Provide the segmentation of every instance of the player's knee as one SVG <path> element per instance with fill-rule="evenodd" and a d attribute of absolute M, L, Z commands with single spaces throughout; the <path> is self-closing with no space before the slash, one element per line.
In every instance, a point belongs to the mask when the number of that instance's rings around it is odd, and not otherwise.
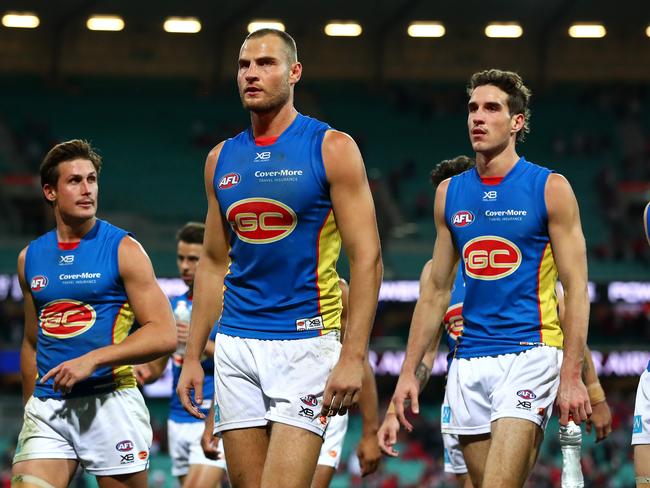
<path fill-rule="evenodd" d="M 11 488 L 57 488 L 47 481 L 37 476 L 28 474 L 14 474 L 11 479 Z"/>

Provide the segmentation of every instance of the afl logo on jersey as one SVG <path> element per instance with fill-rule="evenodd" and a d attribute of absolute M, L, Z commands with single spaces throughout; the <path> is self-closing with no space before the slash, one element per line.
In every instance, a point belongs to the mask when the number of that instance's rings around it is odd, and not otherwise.
<path fill-rule="evenodd" d="M 64 339 L 80 335 L 93 326 L 96 320 L 96 311 L 89 305 L 75 300 L 67 299 L 63 299 L 50 302 L 43 307 L 39 316 L 39 322 L 43 333 L 47 336 Z"/>
<path fill-rule="evenodd" d="M 278 241 L 288 236 L 296 228 L 298 220 L 297 216 L 291 208 L 276 200 L 263 198 L 247 198 L 234 203 L 226 210 L 226 217 L 231 227 L 241 240 L 253 244 L 263 244 Z"/>
<path fill-rule="evenodd" d="M 219 189 L 228 189 L 233 187 L 237 185 L 241 180 L 241 176 L 237 173 L 228 173 L 222 177 L 219 181 L 218 186 Z"/>
<path fill-rule="evenodd" d="M 452 224 L 457 227 L 463 227 L 471 224 L 475 219 L 474 214 L 469 211 L 462 210 L 455 213 L 452 217 Z"/>
<path fill-rule="evenodd" d="M 496 236 L 481 236 L 468 241 L 464 246 L 462 254 L 466 269 L 467 275 L 475 279 L 486 280 L 495 280 L 503 278 L 515 272 L 521 264 L 522 256 L 521 252 L 517 246 L 509 240 Z"/>
<path fill-rule="evenodd" d="M 30 287 L 33 292 L 38 292 L 45 288 L 48 284 L 48 280 L 46 276 L 42 275 L 36 275 L 38 276 L 33 277 L 30 284 Z"/>

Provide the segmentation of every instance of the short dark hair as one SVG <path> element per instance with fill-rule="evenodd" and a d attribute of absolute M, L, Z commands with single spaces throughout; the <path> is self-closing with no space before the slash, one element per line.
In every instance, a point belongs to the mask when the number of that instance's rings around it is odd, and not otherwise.
<path fill-rule="evenodd" d="M 474 159 L 464 155 L 460 155 L 450 159 L 441 161 L 430 173 L 430 181 L 434 188 L 435 188 L 443 181 L 451 177 L 461 173 L 475 166 L 475 161 Z"/>
<path fill-rule="evenodd" d="M 48 152 L 40 166 L 40 172 L 41 186 L 49 185 L 56 186 L 59 176 L 58 165 L 62 163 L 78 159 L 90 160 L 99 176 L 102 164 L 102 158 L 86 140 L 74 139 L 57 144 Z"/>
<path fill-rule="evenodd" d="M 185 242 L 191 244 L 203 244 L 204 239 L 205 227 L 204 223 L 194 222 L 188 222 L 179 229 L 176 235 L 177 242 Z"/>
<path fill-rule="evenodd" d="M 528 108 L 532 94 L 531 90 L 525 85 L 520 75 L 515 72 L 496 69 L 489 69 L 472 74 L 467 94 L 471 97 L 473 90 L 479 86 L 488 85 L 494 85 L 503 91 L 508 94 L 507 104 L 511 115 L 516 114 L 524 114 L 524 127 L 516 134 L 516 140 L 520 142 L 524 141 L 526 134 L 530 132 L 530 110 Z"/>
<path fill-rule="evenodd" d="M 284 43 L 288 62 L 292 64 L 297 62 L 297 48 L 296 43 L 292 36 L 285 32 L 277 29 L 269 28 L 264 28 L 252 32 L 245 38 L 244 43 L 250 39 L 260 38 L 269 35 L 273 35 L 281 39 Z"/>

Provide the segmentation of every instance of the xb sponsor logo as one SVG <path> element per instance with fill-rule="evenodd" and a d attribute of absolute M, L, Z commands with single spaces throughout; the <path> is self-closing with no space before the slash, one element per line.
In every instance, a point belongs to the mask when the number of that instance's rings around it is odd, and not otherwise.
<path fill-rule="evenodd" d="M 495 280 L 503 278 L 515 272 L 520 266 L 522 259 L 522 254 L 518 247 L 512 242 L 504 238 L 496 236 L 480 236 L 467 242 L 463 248 L 462 255 L 465 265 L 467 275 L 475 279 L 486 280 Z"/>
<path fill-rule="evenodd" d="M 497 199 L 497 191 L 493 190 L 491 191 L 484 191 L 484 194 L 482 200 L 485 201 L 496 201 Z"/>
<path fill-rule="evenodd" d="M 253 244 L 264 244 L 278 241 L 286 237 L 293 232 L 298 222 L 297 216 L 291 208 L 279 201 L 265 198 L 247 198 L 234 203 L 226 210 L 226 218 L 232 229 L 242 241 Z"/>
<path fill-rule="evenodd" d="M 532 407 L 532 403 L 529 401 L 519 400 L 518 399 L 516 408 L 521 409 L 528 410 L 530 411 Z"/>
<path fill-rule="evenodd" d="M 300 410 L 299 415 L 306 418 L 313 419 L 315 416 L 315 412 L 311 409 L 307 407 L 301 406 L 300 405 Z"/>
<path fill-rule="evenodd" d="M 61 255 L 59 261 L 58 265 L 70 265 L 74 263 L 74 255 Z"/>
<path fill-rule="evenodd" d="M 130 454 L 120 455 L 121 459 L 120 464 L 129 464 L 134 462 L 135 458 L 135 457 L 133 453 L 128 453 Z"/>
<path fill-rule="evenodd" d="M 73 337 L 82 334 L 93 326 L 96 320 L 96 311 L 89 305 L 75 300 L 67 299 L 63 299 L 50 302 L 41 309 L 39 316 L 39 323 L 44 335 L 62 339 Z"/>
<path fill-rule="evenodd" d="M 45 288 L 48 284 L 48 280 L 46 276 L 42 275 L 38 275 L 31 279 L 30 287 L 33 292 L 38 292 Z"/>
<path fill-rule="evenodd" d="M 318 317 L 300 319 L 296 320 L 296 327 L 298 331 L 314 330 L 318 330 L 323 329 L 324 326 L 322 316 L 316 316 Z"/>
<path fill-rule="evenodd" d="M 228 189 L 233 187 L 237 185 L 241 180 L 241 176 L 237 173 L 228 173 L 222 177 L 219 181 L 218 186 L 219 189 Z"/>
<path fill-rule="evenodd" d="M 475 218 L 474 214 L 470 211 L 462 210 L 455 213 L 452 217 L 452 224 L 457 227 L 464 227 L 474 222 Z"/>
<path fill-rule="evenodd" d="M 271 157 L 271 153 L 270 151 L 266 151 L 264 152 L 257 152 L 255 157 L 254 162 L 261 162 L 268 161 Z"/>
<path fill-rule="evenodd" d="M 134 446 L 133 442 L 130 440 L 125 440 L 118 442 L 116 445 L 116 450 L 120 451 L 121 452 L 127 452 L 133 450 Z"/>

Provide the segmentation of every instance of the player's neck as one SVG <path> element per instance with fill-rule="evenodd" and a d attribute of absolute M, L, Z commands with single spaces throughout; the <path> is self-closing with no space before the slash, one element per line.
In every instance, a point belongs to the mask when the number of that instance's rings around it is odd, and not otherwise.
<path fill-rule="evenodd" d="M 298 113 L 290 99 L 287 103 L 277 109 L 268 112 L 260 113 L 251 112 L 251 119 L 254 138 L 279 136 L 289 127 L 296 117 Z"/>
<path fill-rule="evenodd" d="M 96 216 L 89 219 L 80 220 L 70 217 L 64 217 L 56 213 L 56 229 L 58 242 L 78 242 L 93 228 L 96 222 Z"/>
<path fill-rule="evenodd" d="M 476 166 L 480 177 L 485 177 L 489 178 L 494 177 L 504 177 L 514 166 L 520 158 L 516 151 L 514 146 L 508 146 L 505 150 L 495 154 L 489 153 L 476 153 Z"/>

